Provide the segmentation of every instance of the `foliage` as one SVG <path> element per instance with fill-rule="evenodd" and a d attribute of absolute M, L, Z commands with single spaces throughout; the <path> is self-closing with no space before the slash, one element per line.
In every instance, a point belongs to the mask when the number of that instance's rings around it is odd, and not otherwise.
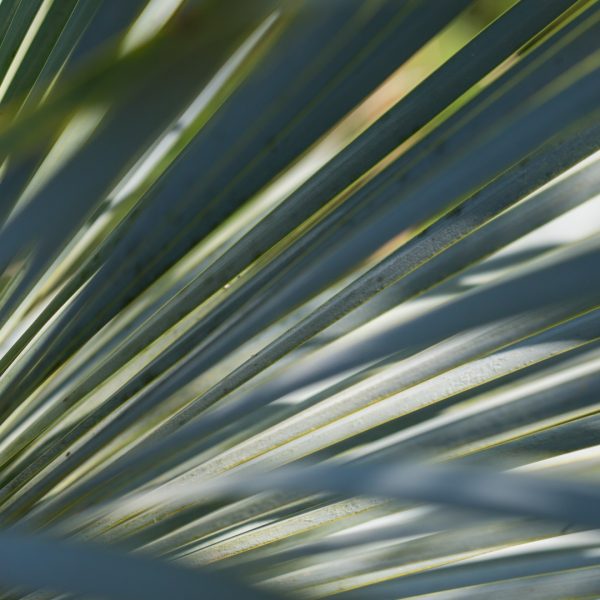
<path fill-rule="evenodd" d="M 600 487 L 598 483 L 600 359 L 600 153 L 600 4 L 594 0 L 367 0 L 0 0 L 0 372 L 0 584 L 5 598 L 364 598 L 580 598 L 600 596 Z"/>

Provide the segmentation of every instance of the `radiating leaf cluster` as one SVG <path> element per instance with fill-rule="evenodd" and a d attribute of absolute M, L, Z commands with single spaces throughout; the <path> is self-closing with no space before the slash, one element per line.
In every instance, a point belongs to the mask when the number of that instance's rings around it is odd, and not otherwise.
<path fill-rule="evenodd" d="M 2 598 L 341 598 L 594 598 L 600 593 L 600 2 L 592 0 L 0 0 L 0 593 Z"/>

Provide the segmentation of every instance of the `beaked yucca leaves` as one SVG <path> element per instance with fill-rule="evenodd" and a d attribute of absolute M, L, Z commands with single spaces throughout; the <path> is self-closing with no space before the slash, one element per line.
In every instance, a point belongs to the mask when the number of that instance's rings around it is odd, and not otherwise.
<path fill-rule="evenodd" d="M 397 598 L 584 598 L 600 596 L 600 462 L 600 210 L 600 4 L 595 0 L 305 0 L 0 0 L 0 541 L 2 598 Z"/>

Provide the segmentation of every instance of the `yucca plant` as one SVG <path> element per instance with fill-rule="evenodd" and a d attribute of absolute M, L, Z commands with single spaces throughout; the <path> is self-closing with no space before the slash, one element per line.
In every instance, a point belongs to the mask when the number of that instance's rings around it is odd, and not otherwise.
<path fill-rule="evenodd" d="M 600 2 L 580 0 L 0 0 L 0 271 L 0 584 L 3 599 L 100 598 L 112 599 L 273 598 L 592 598 L 600 596 L 600 202 Z"/>

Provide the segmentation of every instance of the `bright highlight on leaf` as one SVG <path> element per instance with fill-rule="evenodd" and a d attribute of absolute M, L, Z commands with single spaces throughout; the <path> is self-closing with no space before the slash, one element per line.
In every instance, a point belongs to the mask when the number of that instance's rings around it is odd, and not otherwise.
<path fill-rule="evenodd" d="M 12 599 L 312 598 L 559 599 L 600 597 L 600 3 L 596 0 L 278 0 L 0 0 L 0 598 Z"/>

